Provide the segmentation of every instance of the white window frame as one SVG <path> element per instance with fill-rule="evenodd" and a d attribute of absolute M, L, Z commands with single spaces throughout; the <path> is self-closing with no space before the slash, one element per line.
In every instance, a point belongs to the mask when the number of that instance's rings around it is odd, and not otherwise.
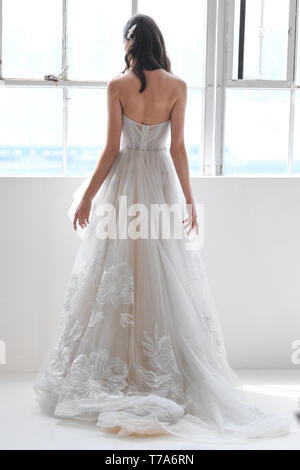
<path fill-rule="evenodd" d="M 297 56 L 296 52 L 297 46 L 297 33 L 299 0 L 290 0 L 288 34 L 287 68 L 286 73 L 286 80 L 260 80 L 232 79 L 233 65 L 234 18 L 235 0 L 218 0 L 224 3 L 224 17 L 225 27 L 223 31 L 224 35 L 222 39 L 224 47 L 219 43 L 219 51 L 220 57 L 223 55 L 225 59 L 224 71 L 225 75 L 223 90 L 224 99 L 219 105 L 218 111 L 222 124 L 221 126 L 224 130 L 225 110 L 225 96 L 226 88 L 239 88 L 256 89 L 271 88 L 275 89 L 282 88 L 291 90 L 290 99 L 289 131 L 288 162 L 288 173 L 282 176 L 292 175 L 293 144 L 295 103 L 295 92 L 297 88 L 296 79 Z M 215 155 L 216 161 L 216 175 L 222 175 L 224 152 L 224 135 L 222 135 Z"/>
<path fill-rule="evenodd" d="M 62 72 L 61 79 L 57 82 L 48 81 L 40 79 L 19 78 L 15 79 L 2 78 L 2 50 L 1 46 L 2 34 L 2 0 L 0 0 L 0 83 L 8 87 L 57 87 L 63 89 L 63 115 L 62 170 L 61 176 L 67 176 L 67 153 L 68 131 L 68 111 L 69 87 L 92 88 L 106 88 L 108 81 L 72 80 L 68 79 L 67 71 L 68 67 L 67 42 L 67 28 L 68 0 L 62 0 L 62 6 L 63 10 L 62 15 Z M 211 155 L 214 127 L 214 82 L 212 79 L 212 84 L 205 87 L 205 96 L 204 101 L 208 100 L 208 104 L 204 106 L 202 124 L 204 128 L 202 146 L 203 155 Z M 214 17 L 214 10 L 217 0 L 206 0 L 207 15 L 211 21 Z M 214 32 L 210 27 L 207 36 L 206 51 L 211 50 L 214 43 Z M 205 81 L 210 80 L 210 76 L 214 77 L 214 63 L 210 59 Z M 131 15 L 138 13 L 138 0 L 131 0 Z M 191 90 L 202 88 L 197 86 L 187 86 Z M 203 158 L 203 167 L 202 172 L 204 175 L 205 169 L 205 158 Z M 211 57 L 208 53 L 206 57 Z"/>
<path fill-rule="evenodd" d="M 204 123 L 203 176 L 216 176 L 222 174 L 223 135 L 225 102 L 225 90 L 224 83 L 226 60 L 226 51 L 227 47 L 226 40 L 226 0 L 207 0 L 207 26 L 206 49 L 206 65 L 205 88 L 204 111 Z"/>
<path fill-rule="evenodd" d="M 295 81 L 297 34 L 297 23 L 299 4 L 300 0 L 290 0 L 287 72 L 287 80 L 232 80 L 234 17 L 234 0 L 206 0 L 207 25 L 205 47 L 206 58 L 205 69 L 204 102 L 202 126 L 203 126 L 203 137 L 202 146 L 203 158 L 202 175 L 207 176 L 218 176 L 223 174 L 224 142 L 224 128 L 226 99 L 226 88 L 285 88 L 291 90 L 290 122 L 288 168 L 288 175 L 292 173 L 295 90 L 298 88 Z M 67 55 L 67 24 L 68 0 L 62 0 L 62 69 L 63 73 L 60 81 L 56 82 L 36 79 L 2 79 L 2 0 L 0 0 L 0 87 L 2 83 L 7 87 L 44 87 L 58 87 L 63 89 L 63 137 L 62 176 L 66 176 L 67 170 L 68 113 L 69 87 L 94 88 L 106 88 L 107 81 L 72 80 L 68 79 L 67 70 L 68 66 Z M 138 13 L 138 0 L 131 0 L 131 15 Z M 200 87 L 188 86 L 191 90 Z"/>
<path fill-rule="evenodd" d="M 67 78 L 67 70 L 68 66 L 67 55 L 67 26 L 68 0 L 62 0 L 62 64 L 62 73 L 61 78 L 58 82 L 36 79 L 7 79 L 2 77 L 2 0 L 0 0 L 0 87 L 2 83 L 7 87 L 51 87 L 49 88 L 57 87 L 63 89 L 63 138 L 62 171 L 61 176 L 66 176 L 67 172 L 67 153 L 68 131 L 68 111 L 69 89 L 70 87 L 91 88 L 106 88 L 108 81 L 106 80 L 101 81 L 85 80 L 71 80 Z M 137 13 L 137 8 L 138 0 L 131 0 L 131 15 Z"/>

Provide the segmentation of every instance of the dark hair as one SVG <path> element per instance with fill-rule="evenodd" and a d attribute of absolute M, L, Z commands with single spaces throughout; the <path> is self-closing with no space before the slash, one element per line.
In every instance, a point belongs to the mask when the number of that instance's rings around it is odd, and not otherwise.
<path fill-rule="evenodd" d="M 131 35 L 134 40 L 132 45 L 128 49 L 124 57 L 126 65 L 122 73 L 125 73 L 131 66 L 134 73 L 138 76 L 141 81 L 141 86 L 139 93 L 143 92 L 146 86 L 146 78 L 143 70 L 148 70 L 163 69 L 172 74 L 170 61 L 167 55 L 163 36 L 159 28 L 154 20 L 150 16 L 141 14 L 135 14 L 129 19 L 124 27 L 123 34 L 123 38 L 127 40 L 127 35 L 130 28 L 134 25 L 137 25 Z"/>

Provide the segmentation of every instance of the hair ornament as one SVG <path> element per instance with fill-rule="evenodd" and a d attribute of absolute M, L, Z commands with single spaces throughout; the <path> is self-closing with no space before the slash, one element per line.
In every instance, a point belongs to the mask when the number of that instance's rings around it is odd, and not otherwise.
<path fill-rule="evenodd" d="M 132 34 L 134 31 L 137 25 L 138 24 L 134 24 L 128 31 L 127 35 L 127 39 L 131 39 L 129 38 L 133 35 Z"/>

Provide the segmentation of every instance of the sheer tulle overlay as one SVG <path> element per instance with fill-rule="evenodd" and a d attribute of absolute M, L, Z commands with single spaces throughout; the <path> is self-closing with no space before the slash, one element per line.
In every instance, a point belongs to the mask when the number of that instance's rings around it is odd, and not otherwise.
<path fill-rule="evenodd" d="M 185 229 L 182 238 L 139 238 L 121 237 L 101 239 L 97 236 L 100 209 L 105 203 L 116 207 L 116 227 L 124 227 L 124 221 L 120 215 L 120 196 L 127 196 L 127 207 L 136 202 L 150 208 L 151 204 L 179 204 L 184 210 L 185 202 L 171 157 L 165 147 L 171 121 L 150 125 L 141 124 L 124 115 L 120 150 L 102 186 L 93 200 L 89 225 L 84 229 L 78 228 L 82 240 L 74 262 L 66 292 L 57 335 L 37 375 L 35 386 L 41 408 L 55 416 L 95 422 L 102 430 L 115 429 L 121 434 L 173 434 L 200 442 L 286 435 L 290 430 L 291 419 L 287 416 L 266 414 L 251 403 L 238 377 L 228 364 L 221 328 L 200 252 L 188 249 L 188 242 Z M 89 176 L 75 192 L 73 202 L 68 214 L 72 222 L 75 210 L 89 181 Z"/>

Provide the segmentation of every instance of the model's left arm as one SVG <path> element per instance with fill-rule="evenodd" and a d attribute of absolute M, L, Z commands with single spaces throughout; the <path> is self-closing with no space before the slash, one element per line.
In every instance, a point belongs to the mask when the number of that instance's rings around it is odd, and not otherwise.
<path fill-rule="evenodd" d="M 120 78 L 116 77 L 109 81 L 107 87 L 107 105 L 108 115 L 106 144 L 97 164 L 96 168 L 88 185 L 83 195 L 82 199 L 75 212 L 73 224 L 75 231 L 77 228 L 77 221 L 83 229 L 89 222 L 89 216 L 91 208 L 92 199 L 97 193 L 105 179 L 120 149 L 120 141 L 122 126 L 122 109 L 119 97 L 120 88 L 119 83 Z"/>

